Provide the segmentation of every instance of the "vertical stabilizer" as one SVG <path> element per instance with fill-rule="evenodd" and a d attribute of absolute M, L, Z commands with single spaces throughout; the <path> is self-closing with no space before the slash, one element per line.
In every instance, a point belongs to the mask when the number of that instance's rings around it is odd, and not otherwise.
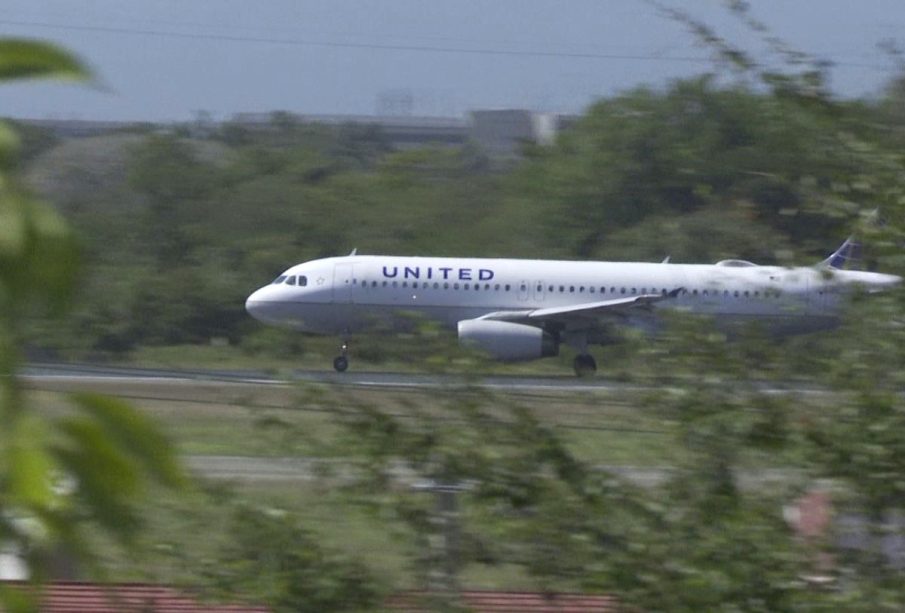
<path fill-rule="evenodd" d="M 852 237 L 849 237 L 833 254 L 821 262 L 821 266 L 839 270 L 854 270 L 859 268 L 862 260 L 862 244 Z"/>

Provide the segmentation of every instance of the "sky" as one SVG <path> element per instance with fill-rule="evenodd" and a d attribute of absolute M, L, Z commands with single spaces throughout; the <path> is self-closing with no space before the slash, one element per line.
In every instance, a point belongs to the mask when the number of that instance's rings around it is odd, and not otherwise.
<path fill-rule="evenodd" d="M 219 120 L 244 112 L 267 113 L 278 109 L 303 114 L 359 114 L 402 113 L 433 116 L 460 116 L 471 109 L 527 108 L 532 110 L 577 113 L 595 100 L 643 85 L 662 88 L 672 80 L 715 70 L 710 54 L 684 27 L 644 0 L 4 0 L 0 13 L 1 35 L 52 40 L 75 52 L 95 73 L 93 85 L 29 82 L 4 86 L 0 98 L 0 117 L 186 122 L 202 111 Z M 830 84 L 841 97 L 875 96 L 897 71 L 897 62 L 877 47 L 882 40 L 893 40 L 905 47 L 905 4 L 902 0 L 750 0 L 752 14 L 794 47 L 835 63 Z M 683 9 L 770 63 L 765 47 L 715 0 L 659 0 L 662 4 Z"/>

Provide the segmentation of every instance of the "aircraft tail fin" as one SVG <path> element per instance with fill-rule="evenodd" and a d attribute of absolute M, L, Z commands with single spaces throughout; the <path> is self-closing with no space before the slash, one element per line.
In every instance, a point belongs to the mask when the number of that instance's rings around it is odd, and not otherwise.
<path fill-rule="evenodd" d="M 821 266 L 833 269 L 841 270 L 846 269 L 858 269 L 862 260 L 862 244 L 852 237 L 849 237 L 836 251 L 827 258 L 821 262 Z"/>

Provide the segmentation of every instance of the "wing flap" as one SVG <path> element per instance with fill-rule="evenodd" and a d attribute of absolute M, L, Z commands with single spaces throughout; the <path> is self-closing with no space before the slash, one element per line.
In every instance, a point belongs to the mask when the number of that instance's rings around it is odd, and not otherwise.
<path fill-rule="evenodd" d="M 530 312 L 527 318 L 540 320 L 547 319 L 555 319 L 563 317 L 580 315 L 593 316 L 610 312 L 620 311 L 626 308 L 645 306 L 662 300 L 667 297 L 660 294 L 645 294 L 641 295 L 596 302 L 539 309 Z"/>
<path fill-rule="evenodd" d="M 489 319 L 505 321 L 520 321 L 539 324 L 544 321 L 555 320 L 565 321 L 583 318 L 591 318 L 608 314 L 618 315 L 630 309 L 644 307 L 663 300 L 674 298 L 681 292 L 683 288 L 678 288 L 666 294 L 646 294 L 594 302 L 529 310 L 495 312 L 484 315 L 479 319 Z"/>

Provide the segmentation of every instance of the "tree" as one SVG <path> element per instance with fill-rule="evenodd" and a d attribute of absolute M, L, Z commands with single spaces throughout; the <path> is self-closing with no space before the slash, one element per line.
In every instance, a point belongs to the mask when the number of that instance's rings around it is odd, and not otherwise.
<path fill-rule="evenodd" d="M 192 248 L 185 226 L 192 217 L 190 209 L 194 203 L 204 198 L 210 191 L 213 178 L 211 170 L 199 160 L 188 143 L 173 136 L 151 135 L 133 151 L 130 172 L 130 184 L 148 200 L 147 235 L 150 241 L 148 246 L 159 271 L 168 270 L 183 263 Z"/>

